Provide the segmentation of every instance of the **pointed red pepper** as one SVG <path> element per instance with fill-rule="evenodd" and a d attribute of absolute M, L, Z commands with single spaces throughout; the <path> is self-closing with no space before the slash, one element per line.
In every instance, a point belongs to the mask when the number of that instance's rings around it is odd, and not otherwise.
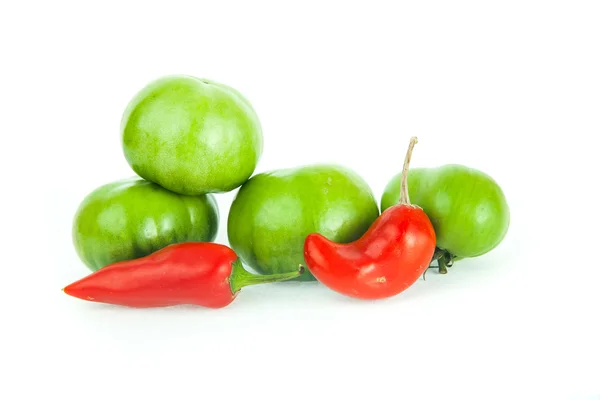
<path fill-rule="evenodd" d="M 412 137 L 410 143 L 403 167 L 400 203 L 385 210 L 362 237 L 351 243 L 342 244 L 333 242 L 318 233 L 309 234 L 305 240 L 304 255 L 307 267 L 317 280 L 331 289 L 348 296 L 363 299 L 377 299 L 390 297 L 400 293 L 416 282 L 429 266 L 436 247 L 436 235 L 430 219 L 420 207 L 410 204 L 408 196 L 408 169 L 413 148 L 418 138 Z"/>
<path fill-rule="evenodd" d="M 139 308 L 160 307 L 188 304 L 212 308 L 221 308 L 230 304 L 242 288 L 249 285 L 289 280 L 297 277 L 304 272 L 302 265 L 298 271 L 271 275 L 254 275 L 245 270 L 235 252 L 227 246 L 215 243 L 199 242 L 189 242 L 170 245 L 147 256 L 137 259 L 119 262 L 109 265 L 67 286 L 63 289 L 66 294 L 84 300 Z"/>

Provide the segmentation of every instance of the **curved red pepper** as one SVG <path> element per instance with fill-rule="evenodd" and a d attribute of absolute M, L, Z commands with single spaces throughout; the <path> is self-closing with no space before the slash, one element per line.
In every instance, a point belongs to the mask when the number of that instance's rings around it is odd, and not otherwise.
<path fill-rule="evenodd" d="M 190 242 L 169 245 L 147 256 L 137 259 L 119 262 L 109 265 L 67 286 L 63 289 L 66 294 L 88 301 L 106 303 L 140 308 L 159 307 L 188 304 L 220 309 L 230 304 L 236 297 L 242 287 L 255 284 L 283 281 L 295 278 L 303 273 L 303 267 L 294 272 L 270 275 L 254 275 L 245 270 L 235 252 L 227 246 L 215 243 L 199 242 Z"/>
<path fill-rule="evenodd" d="M 342 244 L 333 242 L 321 235 L 315 233 L 308 235 L 305 241 L 304 254 L 307 267 L 317 280 L 331 289 L 348 296 L 364 299 L 377 299 L 390 297 L 398 294 L 413 284 L 426 270 L 429 266 L 436 247 L 436 235 L 431 221 L 420 207 L 410 204 L 408 197 L 407 179 L 408 169 L 413 147 L 418 141 L 413 136 L 408 149 L 403 170 L 402 189 L 400 203 L 385 210 L 361 238 L 351 243 Z"/>

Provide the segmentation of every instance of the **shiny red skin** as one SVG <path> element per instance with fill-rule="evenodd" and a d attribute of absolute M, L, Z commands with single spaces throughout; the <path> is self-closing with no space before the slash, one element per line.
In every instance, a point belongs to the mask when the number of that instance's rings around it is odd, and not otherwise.
<path fill-rule="evenodd" d="M 67 294 L 84 300 L 141 308 L 152 307 L 163 307 L 184 304 L 196 305 L 211 308 L 221 308 L 230 304 L 236 298 L 231 289 L 230 280 L 234 261 L 238 258 L 235 252 L 226 246 L 215 243 L 188 242 L 170 245 L 147 256 L 134 260 L 118 262 L 105 267 L 69 285 L 63 289 Z"/>
<path fill-rule="evenodd" d="M 431 221 L 421 208 L 413 205 L 399 204 L 385 210 L 362 237 L 352 243 L 342 244 L 333 242 L 319 234 L 311 234 L 305 239 L 304 254 L 307 267 L 317 280 L 334 291 L 352 297 L 363 299 L 381 299 L 397 295 L 415 283 L 429 266 L 435 249 L 436 237 Z"/>

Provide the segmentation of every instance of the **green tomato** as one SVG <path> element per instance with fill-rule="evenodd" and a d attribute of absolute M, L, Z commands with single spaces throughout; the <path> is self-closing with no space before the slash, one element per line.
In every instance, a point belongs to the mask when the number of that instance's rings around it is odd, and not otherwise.
<path fill-rule="evenodd" d="M 134 177 L 103 185 L 86 196 L 76 212 L 73 223 L 73 242 L 78 255 L 87 267 L 94 271 L 114 262 L 135 259 L 148 255 L 170 244 L 189 241 L 209 242 L 216 238 L 219 219 L 219 212 L 214 196 L 210 194 L 195 196 L 180 195 L 167 190 L 156 184 Z"/>
<path fill-rule="evenodd" d="M 305 237 L 312 232 L 320 233 L 332 240 L 339 242 L 349 242 L 359 238 L 370 226 L 379 215 L 378 206 L 370 188 L 364 180 L 352 170 L 337 165 L 311 165 L 292 169 L 285 169 L 262 173 L 254 176 L 241 187 L 232 204 L 228 218 L 228 238 L 231 246 L 245 263 L 258 272 L 268 274 L 295 271 L 300 264 L 305 265 L 303 253 Z M 308 270 L 298 280 L 316 280 Z"/>
<path fill-rule="evenodd" d="M 507 233 L 510 221 L 510 213 L 506 198 L 500 186 L 488 175 L 478 170 L 459 165 L 452 164 L 434 168 L 417 168 L 409 170 L 408 185 L 410 202 L 421 207 L 429 217 L 435 229 L 437 238 L 437 247 L 459 258 L 477 257 L 491 251 L 499 245 Z M 385 189 L 381 201 L 382 211 L 396 204 L 399 200 L 401 172 L 390 180 Z"/>
<path fill-rule="evenodd" d="M 126 160 L 138 175 L 177 193 L 192 195 L 228 192 L 238 187 L 252 175 L 262 154 L 263 148 L 263 137 L 260 121 L 247 99 L 234 89 L 222 84 L 189 76 L 164 76 L 152 82 L 135 95 L 128 105 L 123 115 L 121 124 L 122 144 Z"/>

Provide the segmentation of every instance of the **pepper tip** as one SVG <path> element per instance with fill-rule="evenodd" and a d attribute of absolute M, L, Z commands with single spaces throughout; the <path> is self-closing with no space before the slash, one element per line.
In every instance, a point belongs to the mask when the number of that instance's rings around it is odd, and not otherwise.
<path fill-rule="evenodd" d="M 63 293 L 64 293 L 70 296 L 77 297 L 77 296 L 73 294 L 73 284 L 69 284 L 61 289 Z"/>

